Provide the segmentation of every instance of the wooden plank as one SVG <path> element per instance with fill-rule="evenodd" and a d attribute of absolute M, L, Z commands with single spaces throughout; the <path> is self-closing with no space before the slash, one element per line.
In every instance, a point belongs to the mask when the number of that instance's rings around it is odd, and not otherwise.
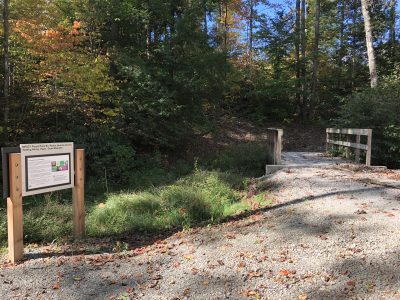
<path fill-rule="evenodd" d="M 9 177 L 10 197 L 7 198 L 7 211 L 8 233 L 8 240 L 9 260 L 13 263 L 22 259 L 23 257 L 23 220 L 22 197 L 22 189 L 21 166 L 21 154 L 9 154 Z"/>
<path fill-rule="evenodd" d="M 352 143 L 352 142 L 341 141 L 329 140 L 331 139 L 327 140 L 327 143 L 337 145 L 348 147 L 355 148 L 355 149 L 368 150 L 368 146 L 363 144 Z"/>
<path fill-rule="evenodd" d="M 350 147 L 346 147 L 345 152 L 345 158 L 348 159 L 349 159 L 350 155 Z M 346 135 L 346 142 L 351 143 L 351 137 L 350 135 Z"/>
<path fill-rule="evenodd" d="M 346 134 L 355 135 L 361 135 L 366 136 L 369 134 L 369 130 L 371 129 L 355 129 L 331 128 L 327 128 L 326 131 L 328 133 Z"/>
<path fill-rule="evenodd" d="M 366 164 L 367 166 L 371 166 L 371 162 L 372 146 L 372 129 L 370 129 L 368 130 L 367 145 L 368 149 L 366 155 Z"/>
<path fill-rule="evenodd" d="M 85 164 L 84 149 L 75 149 L 75 185 L 72 192 L 73 194 L 73 220 L 74 236 L 77 238 L 82 238 L 85 234 L 85 209 L 84 200 L 85 178 Z"/>
<path fill-rule="evenodd" d="M 360 161 L 360 149 L 356 149 L 355 152 L 355 160 L 358 164 Z M 361 143 L 361 137 L 362 136 L 358 135 L 356 137 L 356 143 L 359 144 Z"/>
<path fill-rule="evenodd" d="M 277 129 L 276 138 L 275 155 L 275 162 L 277 165 L 281 164 L 282 143 L 283 130 L 281 129 Z"/>
<path fill-rule="evenodd" d="M 282 144 L 283 129 L 272 128 L 268 128 L 267 131 L 267 159 L 269 164 L 278 165 L 276 164 L 281 164 L 281 160 Z"/>

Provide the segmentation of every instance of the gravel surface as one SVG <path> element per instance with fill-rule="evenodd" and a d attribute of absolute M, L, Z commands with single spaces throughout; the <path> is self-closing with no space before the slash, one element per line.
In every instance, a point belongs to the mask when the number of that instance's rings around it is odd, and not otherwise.
<path fill-rule="evenodd" d="M 268 195 L 273 201 L 273 207 L 256 209 L 253 214 L 244 215 L 220 225 L 200 228 L 177 233 L 152 245 L 116 254 L 106 254 L 65 256 L 31 259 L 17 266 L 4 265 L 0 271 L 0 299 L 173 299 L 389 299 L 400 299 L 400 200 L 399 173 L 387 171 L 368 171 L 349 168 L 332 167 L 324 169 L 304 169 L 282 170 L 264 179 L 257 185 L 268 187 Z"/>

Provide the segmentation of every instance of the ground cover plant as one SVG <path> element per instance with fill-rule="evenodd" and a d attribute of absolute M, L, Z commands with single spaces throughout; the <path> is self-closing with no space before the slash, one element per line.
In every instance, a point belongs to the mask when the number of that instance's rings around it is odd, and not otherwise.
<path fill-rule="evenodd" d="M 260 205 L 266 205 L 268 201 L 265 193 L 247 198 L 247 192 L 248 186 L 253 177 L 260 176 L 265 158 L 264 147 L 259 143 L 243 143 L 225 149 L 213 154 L 195 160 L 189 168 L 189 162 L 178 162 L 174 168 L 167 169 L 154 162 L 158 159 L 153 157 L 153 167 L 146 170 L 142 168 L 132 170 L 127 181 L 122 189 L 120 184 L 106 187 L 104 181 L 96 182 L 88 182 L 86 207 L 87 213 L 86 222 L 88 237 L 122 237 L 132 232 L 144 232 L 155 233 L 176 228 L 187 228 L 193 226 L 217 223 L 230 216 L 251 208 L 255 201 Z M 72 233 L 72 211 L 69 191 L 62 191 L 24 198 L 24 239 L 26 243 L 32 243 L 55 242 L 60 243 L 70 240 Z M 7 241 L 6 220 L 6 211 L 3 207 L 0 211 L 0 237 L 1 245 L 5 246 Z"/>

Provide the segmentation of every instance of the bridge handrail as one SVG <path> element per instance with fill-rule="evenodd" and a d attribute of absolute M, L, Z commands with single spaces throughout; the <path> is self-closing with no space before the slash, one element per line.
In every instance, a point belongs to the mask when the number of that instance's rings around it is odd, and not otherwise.
<path fill-rule="evenodd" d="M 281 160 L 282 144 L 283 129 L 273 128 L 268 128 L 267 131 L 267 163 L 270 164 L 277 165 L 281 164 Z"/>
<path fill-rule="evenodd" d="M 326 134 L 327 152 L 329 143 L 330 144 L 342 146 L 350 148 L 356 148 L 355 155 L 356 161 L 359 162 L 360 156 L 360 150 L 366 151 L 366 166 L 371 166 L 371 161 L 372 139 L 372 129 L 365 129 L 343 128 L 326 128 Z M 330 139 L 330 134 L 339 134 L 339 140 Z M 356 135 L 356 143 L 350 142 L 349 135 Z M 367 136 L 367 144 L 361 144 L 361 136 Z M 342 134 L 347 135 L 347 140 L 342 142 L 341 137 Z M 346 157 L 348 156 L 348 152 L 346 152 Z"/>

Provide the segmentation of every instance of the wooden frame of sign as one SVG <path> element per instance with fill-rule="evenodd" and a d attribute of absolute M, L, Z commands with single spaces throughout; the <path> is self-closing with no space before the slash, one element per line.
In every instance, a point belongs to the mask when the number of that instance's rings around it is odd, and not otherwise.
<path fill-rule="evenodd" d="M 22 202 L 24 186 L 26 182 L 27 173 L 23 171 L 22 167 L 23 163 L 20 158 L 25 157 L 19 153 L 7 153 L 7 151 L 3 151 L 3 176 L 8 176 L 7 211 L 8 233 L 8 245 L 9 261 L 13 263 L 23 259 L 23 215 Z M 72 195 L 73 217 L 73 228 L 75 238 L 82 238 L 85 234 L 85 214 L 84 197 L 85 175 L 85 160 L 84 149 L 74 149 L 74 173 L 71 165 L 69 171 L 73 173 Z M 52 190 L 60 189 L 71 188 L 71 184 L 59 185 L 55 187 L 51 187 Z M 8 173 L 4 169 L 5 155 L 8 156 Z M 42 190 L 38 189 L 34 193 L 40 193 L 47 192 L 49 188 L 47 187 Z M 55 144 L 41 144 L 44 145 L 57 145 Z M 23 172 L 26 175 L 23 179 Z"/>

